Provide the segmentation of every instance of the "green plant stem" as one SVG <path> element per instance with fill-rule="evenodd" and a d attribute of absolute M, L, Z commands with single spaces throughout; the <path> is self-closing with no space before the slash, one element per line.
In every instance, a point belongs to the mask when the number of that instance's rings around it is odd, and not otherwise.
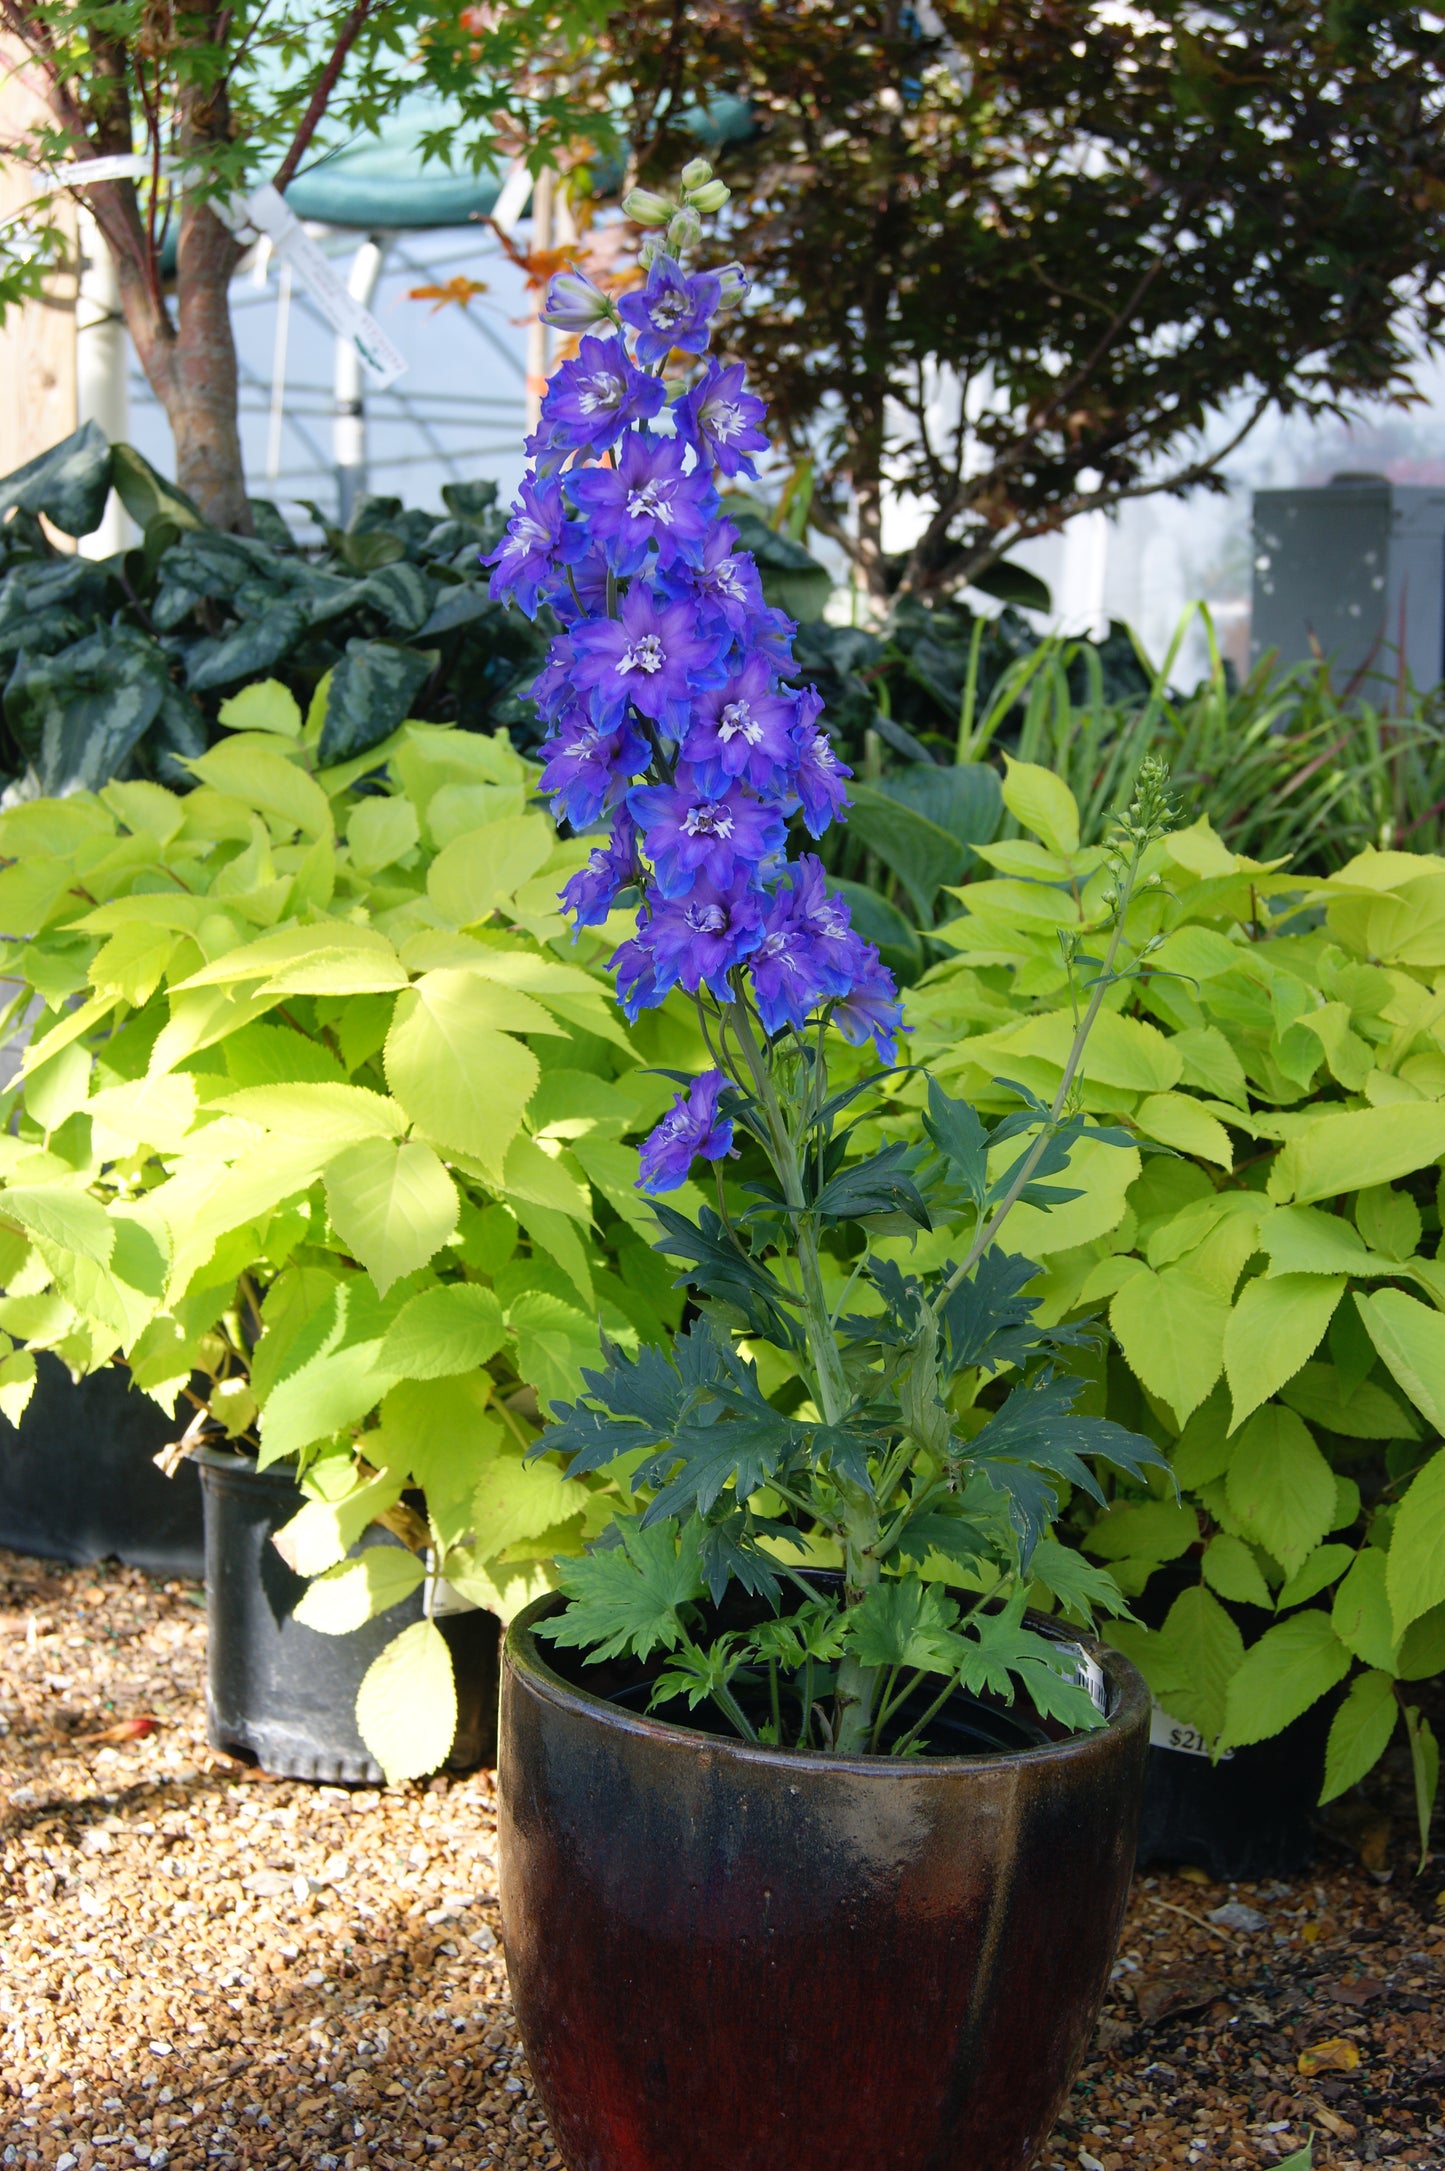
<path fill-rule="evenodd" d="M 717 1683 L 711 1688 L 710 1693 L 715 1703 L 743 1739 L 753 1745 L 759 1745 L 759 1738 L 728 1686 L 723 1683 Z"/>
<path fill-rule="evenodd" d="M 941 1710 L 960 1685 L 961 1675 L 950 1675 L 946 1680 L 944 1688 L 910 1729 L 894 1746 L 892 1754 L 902 1755 L 911 1747 Z"/>
<path fill-rule="evenodd" d="M 794 1221 L 802 1290 L 803 1323 L 820 1413 L 828 1426 L 841 1423 L 851 1400 L 823 1286 L 815 1216 L 808 1210 L 795 1143 L 788 1129 L 766 1061 L 743 1005 L 734 1003 L 728 1017 L 764 1113 L 777 1174 Z M 842 1539 L 844 1552 L 845 1604 L 854 1604 L 881 1578 L 877 1550 L 880 1527 L 876 1502 L 866 1489 L 835 1476 L 843 1506 Z M 836 1676 L 834 1746 L 839 1754 L 862 1754 L 866 1747 L 880 1674 L 848 1654 L 840 1660 Z"/>

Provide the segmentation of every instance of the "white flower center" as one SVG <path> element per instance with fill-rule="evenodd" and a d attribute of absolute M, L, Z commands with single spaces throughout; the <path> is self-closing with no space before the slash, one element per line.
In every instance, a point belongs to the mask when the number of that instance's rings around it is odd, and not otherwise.
<path fill-rule="evenodd" d="M 623 384 L 618 377 L 610 372 L 599 371 L 581 380 L 577 401 L 585 415 L 614 411 L 620 406 L 623 396 Z"/>
<path fill-rule="evenodd" d="M 627 512 L 629 517 L 653 519 L 670 526 L 674 520 L 674 512 L 670 503 L 660 494 L 662 487 L 659 483 L 650 482 L 628 493 Z"/>
<path fill-rule="evenodd" d="M 725 443 L 742 433 L 747 426 L 740 407 L 728 400 L 710 402 L 705 410 L 707 428 L 713 437 Z"/>
<path fill-rule="evenodd" d="M 725 804 L 713 802 L 696 805 L 689 809 L 682 823 L 683 832 L 690 836 L 714 836 L 724 841 L 731 836 L 734 826 L 733 816 Z"/>
<path fill-rule="evenodd" d="M 529 514 L 521 517 L 516 523 L 515 538 L 525 551 L 550 548 L 551 542 L 551 531 L 537 518 Z"/>
<path fill-rule="evenodd" d="M 654 325 L 659 329 L 668 330 L 686 317 L 689 309 L 688 297 L 678 289 L 670 289 L 652 304 L 649 312 Z"/>
<path fill-rule="evenodd" d="M 811 750 L 813 757 L 820 767 L 827 769 L 835 768 L 837 764 L 836 757 L 830 741 L 824 733 L 818 732 L 814 737 Z"/>
<path fill-rule="evenodd" d="M 746 600 L 744 588 L 739 573 L 737 559 L 730 556 L 720 561 L 708 576 L 710 584 L 714 589 L 740 601 Z"/>
<path fill-rule="evenodd" d="M 715 934 L 723 932 L 726 926 L 726 915 L 722 907 L 717 904 L 689 907 L 686 917 L 691 927 L 698 933 Z"/>
<path fill-rule="evenodd" d="M 722 710 L 718 730 L 720 739 L 726 744 L 739 734 L 752 746 L 758 745 L 763 735 L 762 726 L 753 715 L 747 699 L 740 699 L 726 705 Z"/>
<path fill-rule="evenodd" d="M 620 672 L 638 669 L 653 675 L 664 667 L 666 659 L 661 639 L 656 634 L 647 634 L 629 646 L 624 652 L 618 668 Z"/>

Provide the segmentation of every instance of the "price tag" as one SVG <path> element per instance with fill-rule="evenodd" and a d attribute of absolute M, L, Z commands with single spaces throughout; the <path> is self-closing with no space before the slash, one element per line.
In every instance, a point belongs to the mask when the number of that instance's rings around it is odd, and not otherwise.
<path fill-rule="evenodd" d="M 1190 1755 L 1208 1757 L 1209 1751 L 1205 1738 L 1199 1730 L 1176 1719 L 1155 1702 L 1151 1709 L 1150 1745 Z M 1234 1753 L 1227 1749 L 1217 1761 L 1231 1761 Z"/>
<path fill-rule="evenodd" d="M 351 293 L 331 262 L 311 238 L 275 187 L 267 182 L 245 198 L 232 200 L 229 222 L 234 229 L 247 224 L 269 237 L 277 254 L 290 265 L 337 333 L 351 342 L 380 389 L 385 389 L 407 371 L 409 364 L 371 314 Z"/>

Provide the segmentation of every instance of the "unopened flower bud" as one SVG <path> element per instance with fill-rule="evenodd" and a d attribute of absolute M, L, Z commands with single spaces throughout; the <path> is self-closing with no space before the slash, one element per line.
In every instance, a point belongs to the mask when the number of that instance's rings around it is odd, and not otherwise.
<path fill-rule="evenodd" d="M 721 180 L 711 180 L 707 183 L 687 191 L 687 202 L 701 214 L 709 215 L 720 210 L 729 199 L 732 191 Z"/>
<path fill-rule="evenodd" d="M 701 157 L 689 161 L 682 169 L 680 177 L 682 187 L 686 190 L 693 191 L 702 187 L 712 180 L 713 170 L 709 162 Z"/>
<path fill-rule="evenodd" d="M 750 288 L 751 281 L 748 274 L 740 263 L 735 262 L 720 267 L 716 273 L 720 289 L 719 306 L 723 308 L 734 307 L 744 299 Z"/>
<path fill-rule="evenodd" d="M 549 283 L 541 316 L 543 323 L 568 333 L 583 333 L 602 321 L 618 322 L 615 304 L 580 271 L 565 270 L 555 275 Z"/>
<path fill-rule="evenodd" d="M 666 225 L 676 208 L 671 200 L 655 192 L 635 187 L 623 201 L 622 208 L 626 216 L 636 224 L 652 227 Z"/>
<path fill-rule="evenodd" d="M 670 253 L 678 257 L 682 256 L 701 239 L 702 228 L 699 214 L 689 206 L 685 206 L 673 214 L 668 223 L 666 233 L 667 245 Z"/>

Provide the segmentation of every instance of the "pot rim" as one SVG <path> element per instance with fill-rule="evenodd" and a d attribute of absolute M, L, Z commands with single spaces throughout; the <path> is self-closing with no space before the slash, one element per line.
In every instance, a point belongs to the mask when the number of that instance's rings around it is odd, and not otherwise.
<path fill-rule="evenodd" d="M 856 1776 L 989 1772 L 1099 1753 L 1108 1739 L 1148 1725 L 1152 1699 L 1142 1675 L 1122 1653 L 1081 1632 L 1068 1637 L 1099 1663 L 1115 1703 L 1102 1727 L 1035 1748 L 993 1755 L 892 1757 L 881 1753 L 842 1758 L 824 1751 L 785 1749 L 742 1741 L 629 1710 L 566 1680 L 545 1661 L 531 1626 L 563 1603 L 560 1592 L 548 1592 L 532 1602 L 509 1623 L 502 1642 L 503 1679 L 510 1665 L 526 1677 L 529 1687 L 555 1706 L 660 1745 L 704 1749 L 741 1763 L 813 1774 L 831 1771 Z M 1056 1632 L 1059 1624 L 1043 1615 L 1037 1618 Z"/>

